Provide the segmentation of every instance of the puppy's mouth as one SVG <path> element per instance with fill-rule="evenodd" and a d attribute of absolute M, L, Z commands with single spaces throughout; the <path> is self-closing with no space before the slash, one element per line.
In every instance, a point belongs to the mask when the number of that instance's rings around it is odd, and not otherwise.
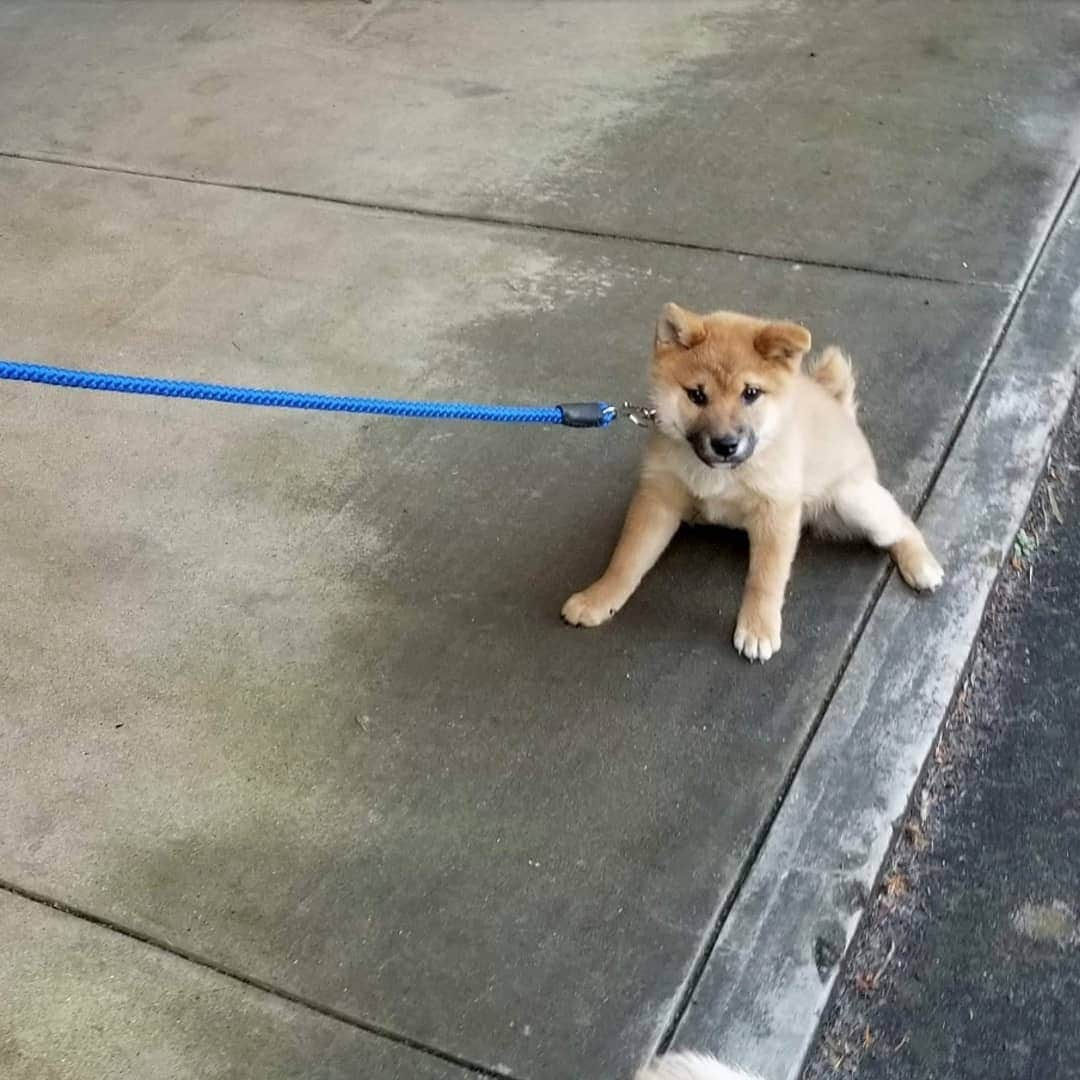
<path fill-rule="evenodd" d="M 756 446 L 756 435 L 751 431 L 734 435 L 717 436 L 703 431 L 697 431 L 686 436 L 700 461 L 711 468 L 724 466 L 733 467 L 740 465 L 752 455 Z"/>

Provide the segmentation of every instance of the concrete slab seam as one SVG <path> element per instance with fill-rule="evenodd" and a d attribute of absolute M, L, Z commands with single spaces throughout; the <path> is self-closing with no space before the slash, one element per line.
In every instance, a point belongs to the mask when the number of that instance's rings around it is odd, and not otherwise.
<path fill-rule="evenodd" d="M 506 215 L 488 215 L 420 207 L 384 201 L 356 199 L 264 185 L 173 174 L 49 155 L 0 149 L 0 158 L 170 182 L 298 199 L 376 213 L 393 214 L 434 221 L 457 222 L 484 227 L 508 228 L 531 232 L 539 232 L 671 249 L 731 256 L 822 269 L 843 271 L 880 277 L 936 284 L 991 288 L 1013 293 L 1015 287 L 1008 283 L 974 278 L 962 278 L 927 275 L 850 263 L 833 262 L 794 255 L 781 255 L 731 247 L 671 240 L 645 235 L 599 231 L 568 225 L 551 225 Z"/>
<path fill-rule="evenodd" d="M 341 1010 L 315 1002 L 301 995 L 252 976 L 246 975 L 192 951 L 181 948 L 150 935 L 134 930 L 107 918 L 34 890 L 25 888 L 9 881 L 0 880 L 0 891 L 52 909 L 217 974 L 249 988 L 262 992 L 307 1010 L 408 1049 L 424 1054 L 491 1080 L 519 1080 L 509 1072 L 482 1065 L 367 1021 L 362 1020 Z"/>

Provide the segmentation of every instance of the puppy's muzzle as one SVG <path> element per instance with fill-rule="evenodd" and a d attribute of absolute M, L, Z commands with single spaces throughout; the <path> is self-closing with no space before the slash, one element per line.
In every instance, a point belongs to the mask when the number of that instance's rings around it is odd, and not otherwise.
<path fill-rule="evenodd" d="M 735 466 L 745 461 L 753 452 L 756 442 L 756 437 L 752 431 L 725 432 L 717 434 L 706 431 L 699 431 L 687 436 L 700 461 L 711 467 L 722 465 Z"/>

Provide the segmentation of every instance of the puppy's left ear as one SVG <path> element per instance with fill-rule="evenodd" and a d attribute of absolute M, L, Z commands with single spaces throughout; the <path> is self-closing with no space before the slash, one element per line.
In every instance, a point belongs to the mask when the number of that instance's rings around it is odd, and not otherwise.
<path fill-rule="evenodd" d="M 809 351 L 812 341 L 810 333 L 802 326 L 789 322 L 776 322 L 768 324 L 759 331 L 754 340 L 754 348 L 765 359 L 782 363 L 793 371 L 797 370 L 805 353 Z"/>

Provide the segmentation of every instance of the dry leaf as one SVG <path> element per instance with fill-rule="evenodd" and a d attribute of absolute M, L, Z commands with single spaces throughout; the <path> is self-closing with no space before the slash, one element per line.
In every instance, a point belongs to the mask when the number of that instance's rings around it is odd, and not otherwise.
<path fill-rule="evenodd" d="M 839 1071 L 843 1066 L 847 1058 L 851 1052 L 851 1046 L 845 1043 L 842 1044 L 831 1038 L 826 1039 L 827 1046 L 832 1057 L 832 1066 L 834 1071 Z"/>
<path fill-rule="evenodd" d="M 1058 503 L 1052 486 L 1048 486 L 1047 491 L 1048 500 L 1050 504 L 1052 515 L 1059 525 L 1064 525 L 1065 521 Z"/>
<path fill-rule="evenodd" d="M 894 897 L 905 895 L 908 891 L 908 882 L 905 876 L 899 872 L 893 872 L 884 879 L 884 891 L 887 896 Z"/>
<path fill-rule="evenodd" d="M 921 851 L 926 850 L 929 844 L 921 825 L 916 819 L 909 819 L 904 826 L 904 834 L 908 841 L 916 850 Z"/>

